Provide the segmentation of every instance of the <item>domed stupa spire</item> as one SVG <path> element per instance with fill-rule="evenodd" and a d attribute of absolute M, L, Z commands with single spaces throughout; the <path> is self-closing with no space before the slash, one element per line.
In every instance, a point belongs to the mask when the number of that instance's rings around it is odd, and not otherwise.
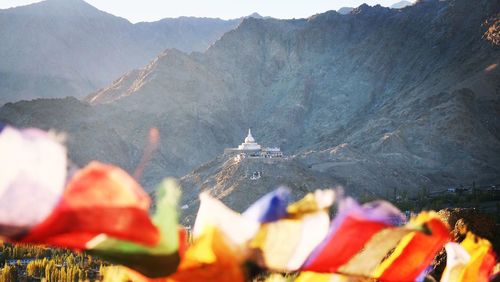
<path fill-rule="evenodd" d="M 261 146 L 258 144 L 256 142 L 251 133 L 251 128 L 250 130 L 249 128 L 247 137 L 244 139 L 244 143 L 238 146 L 238 149 L 241 150 L 256 151 L 260 151 L 261 150 Z"/>
<path fill-rule="evenodd" d="M 253 137 L 251 133 L 251 129 L 249 127 L 248 132 L 248 134 L 244 141 L 244 142 L 248 144 L 249 143 L 255 143 L 255 139 Z"/>

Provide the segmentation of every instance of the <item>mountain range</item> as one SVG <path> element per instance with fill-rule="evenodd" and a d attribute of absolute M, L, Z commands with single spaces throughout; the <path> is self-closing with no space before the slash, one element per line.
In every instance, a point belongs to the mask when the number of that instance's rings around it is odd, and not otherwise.
<path fill-rule="evenodd" d="M 217 39 L 229 30 L 235 28 L 242 19 L 228 20 L 185 17 L 133 24 L 126 20 L 101 11 L 81 0 L 48 0 L 34 4 L 8 9 L 0 10 L 0 75 L 0 105 L 9 102 L 38 98 L 51 98 L 71 96 L 82 97 L 110 83 L 122 74 L 146 64 L 166 48 L 176 48 L 185 52 L 204 51 Z"/>
<path fill-rule="evenodd" d="M 74 98 L 56 99 L 40 99 L 7 104 L 0 109 L 0 120 L 19 126 L 33 126 L 67 131 L 70 156 L 78 166 L 94 159 L 115 163 L 130 171 L 134 170 L 145 147 L 149 128 L 159 128 L 161 144 L 140 178 L 146 187 L 151 187 L 163 177 L 170 175 L 181 177 L 186 198 L 193 202 L 200 189 L 208 189 L 216 196 L 239 207 L 249 204 L 252 199 L 282 183 L 292 186 L 297 195 L 322 187 L 343 185 L 348 193 L 384 195 L 395 190 L 416 194 L 422 189 L 437 189 L 475 182 L 488 184 L 500 181 L 500 47 L 497 42 L 499 2 L 486 0 L 424 0 L 402 10 L 363 5 L 344 15 L 331 11 L 305 19 L 285 20 L 266 18 L 246 18 L 234 29 L 227 32 L 205 51 L 188 53 L 175 49 L 167 49 L 145 67 L 131 71 L 80 101 Z M 251 128 L 258 142 L 270 146 L 280 146 L 288 158 L 268 163 L 247 159 L 237 163 L 233 158 L 221 155 L 225 147 L 233 147 L 243 141 L 247 128 Z M 247 176 L 254 171 L 262 171 L 263 178 L 253 181 Z"/>

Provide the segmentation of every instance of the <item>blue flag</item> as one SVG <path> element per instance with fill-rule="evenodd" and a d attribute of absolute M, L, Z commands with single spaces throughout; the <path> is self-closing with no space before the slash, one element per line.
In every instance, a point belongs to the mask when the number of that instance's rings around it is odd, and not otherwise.
<path fill-rule="evenodd" d="M 249 207 L 242 215 L 247 218 L 263 223 L 275 221 L 280 219 L 286 216 L 287 212 L 287 207 L 290 201 L 290 189 L 283 187 L 281 187 L 267 194 L 261 198 Z"/>

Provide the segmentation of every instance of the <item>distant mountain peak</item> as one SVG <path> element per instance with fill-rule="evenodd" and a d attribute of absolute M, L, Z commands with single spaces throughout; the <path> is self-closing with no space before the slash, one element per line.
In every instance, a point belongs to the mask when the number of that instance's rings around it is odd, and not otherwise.
<path fill-rule="evenodd" d="M 345 15 L 351 13 L 354 9 L 353 7 L 343 7 L 339 9 L 336 11 L 340 14 L 341 14 Z"/>
<path fill-rule="evenodd" d="M 12 12 L 21 14 L 25 13 L 29 13 L 30 15 L 55 16 L 82 16 L 108 14 L 108 13 L 101 11 L 85 1 L 81 0 L 47 0 L 23 6 L 20 6 L 9 9 Z"/>
<path fill-rule="evenodd" d="M 97 10 L 98 9 L 94 7 L 83 0 L 47 0 L 40 2 L 33 4 L 33 5 L 37 5 L 56 6 L 65 8 L 76 9 L 84 7 L 86 8 L 90 7 Z"/>
<path fill-rule="evenodd" d="M 258 13 L 256 12 L 253 13 L 247 16 L 247 18 L 255 18 L 260 19 L 265 18 Z"/>
<path fill-rule="evenodd" d="M 399 2 L 393 4 L 393 5 L 390 6 L 390 8 L 395 9 L 401 9 L 405 7 L 413 5 L 413 3 L 409 1 L 404 0 Z"/>
<path fill-rule="evenodd" d="M 75 5 L 73 4 L 78 4 L 89 5 L 86 1 L 82 0 L 46 0 L 41 2 L 52 3 L 68 4 Z"/>
<path fill-rule="evenodd" d="M 390 8 L 384 7 L 378 4 L 373 6 L 367 5 L 369 4 L 364 3 L 358 7 L 354 9 L 353 9 L 351 13 L 358 14 L 371 14 L 384 13 L 390 10 Z"/>
<path fill-rule="evenodd" d="M 357 14 L 366 12 L 367 11 L 368 11 L 373 8 L 373 7 L 365 3 L 361 4 L 363 5 L 358 6 L 358 7 L 353 9 L 353 12 Z"/>

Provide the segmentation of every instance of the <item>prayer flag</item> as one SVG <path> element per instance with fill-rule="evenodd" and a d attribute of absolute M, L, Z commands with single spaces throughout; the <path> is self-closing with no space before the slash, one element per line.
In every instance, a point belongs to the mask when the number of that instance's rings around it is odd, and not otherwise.
<path fill-rule="evenodd" d="M 395 222 L 399 222 L 404 220 L 404 216 L 393 206 L 386 202 L 375 202 L 359 206 L 352 198 L 341 199 L 339 206 L 339 210 L 337 215 L 331 224 L 328 236 L 312 253 L 303 266 L 304 270 L 320 272 L 337 272 L 341 266 L 347 263 L 354 256 L 363 249 L 364 245 L 376 234 L 385 228 L 391 226 Z"/>
<path fill-rule="evenodd" d="M 172 282 L 189 282 L 194 281 L 217 282 L 241 282 L 245 281 L 245 276 L 242 267 L 244 257 L 240 250 L 234 246 L 231 242 L 227 241 L 224 233 L 212 226 L 206 226 L 192 245 L 187 249 L 179 267 L 178 271 L 174 274 L 168 277 L 167 281 Z"/>
<path fill-rule="evenodd" d="M 252 219 L 247 218 L 225 206 L 222 202 L 212 197 L 207 193 L 202 193 L 200 196 L 200 207 L 195 222 L 193 233 L 195 239 L 200 236 L 209 225 L 216 228 L 236 245 L 243 245 L 251 239 L 259 229 L 260 223 Z"/>
<path fill-rule="evenodd" d="M 447 264 L 442 276 L 441 282 L 446 282 L 457 281 L 455 282 L 476 281 L 485 282 L 489 281 L 489 277 L 492 273 L 495 263 L 495 257 L 493 253 L 491 244 L 488 240 L 480 238 L 469 232 L 468 232 L 465 239 L 460 244 L 454 243 L 449 243 L 446 245 L 447 259 Z"/>
<path fill-rule="evenodd" d="M 157 199 L 156 212 L 152 218 L 153 223 L 156 225 L 160 232 L 160 239 L 155 246 L 149 247 L 136 244 L 132 242 L 124 241 L 112 238 L 105 235 L 101 235 L 88 242 L 86 247 L 89 253 L 105 259 L 113 263 L 117 263 L 128 267 L 148 277 L 155 278 L 168 276 L 176 271 L 180 261 L 179 250 L 179 232 L 177 224 L 178 224 L 177 206 L 181 193 L 177 182 L 171 178 L 162 182 L 157 191 Z"/>
<path fill-rule="evenodd" d="M 60 202 L 47 219 L 35 227 L 24 237 L 20 241 L 26 243 L 37 243 L 82 250 L 86 248 L 86 243 L 98 235 L 103 234 L 120 239 L 151 246 L 157 244 L 159 237 L 159 232 L 150 219 L 148 211 L 150 201 L 148 196 L 134 179 L 121 169 L 110 165 L 105 165 L 97 162 L 93 162 L 76 173 L 65 190 Z"/>
<path fill-rule="evenodd" d="M 49 134 L 37 129 L 27 129 L 19 130 L 9 126 L 2 127 L 0 138 L 0 206 L 0 237 L 14 240 L 22 236 L 31 228 L 46 219 L 60 200 L 65 185 L 67 164 L 66 148 L 58 142 Z"/>
<path fill-rule="evenodd" d="M 242 214 L 245 218 L 250 219 L 256 222 L 260 222 L 262 223 L 275 221 L 284 217 L 287 215 L 287 207 L 289 203 L 290 199 L 290 189 L 283 187 L 281 187 L 267 194 L 261 198 L 253 204 Z"/>
<path fill-rule="evenodd" d="M 258 233 L 249 246 L 259 250 L 263 257 L 263 261 L 266 268 L 273 270 L 284 271 L 294 271 L 300 268 L 314 248 L 326 237 L 329 227 L 329 217 L 327 213 L 323 211 L 307 214 L 300 218 L 296 219 L 282 219 L 278 221 L 267 223 L 262 225 Z"/>

